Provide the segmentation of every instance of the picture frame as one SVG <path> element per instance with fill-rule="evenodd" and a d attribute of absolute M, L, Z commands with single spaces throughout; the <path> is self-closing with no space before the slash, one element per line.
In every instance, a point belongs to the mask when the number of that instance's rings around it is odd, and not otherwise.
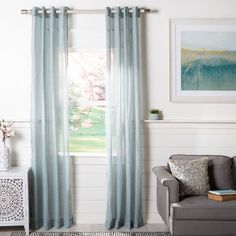
<path fill-rule="evenodd" d="M 170 102 L 191 103 L 236 103 L 236 19 L 170 19 Z"/>

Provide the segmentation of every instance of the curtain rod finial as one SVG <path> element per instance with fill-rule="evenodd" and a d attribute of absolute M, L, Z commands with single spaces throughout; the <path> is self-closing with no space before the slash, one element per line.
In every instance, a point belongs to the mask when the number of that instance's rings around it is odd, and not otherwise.
<path fill-rule="evenodd" d="M 25 9 L 21 9 L 21 14 L 28 14 L 28 10 Z"/>

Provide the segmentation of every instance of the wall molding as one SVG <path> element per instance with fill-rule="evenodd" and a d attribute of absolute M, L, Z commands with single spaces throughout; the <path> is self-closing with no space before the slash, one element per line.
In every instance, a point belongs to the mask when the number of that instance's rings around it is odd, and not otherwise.
<path fill-rule="evenodd" d="M 155 121 L 145 120 L 143 123 L 143 133 L 149 132 L 153 132 L 155 130 L 159 132 L 162 130 L 166 130 L 164 131 L 169 132 L 168 130 L 172 130 L 171 132 L 175 130 L 179 129 L 186 130 L 195 130 L 200 132 L 200 131 L 204 129 L 211 130 L 232 130 L 229 132 L 236 132 L 236 120 L 202 120 L 198 119 L 200 120 L 159 120 Z"/>
<path fill-rule="evenodd" d="M 168 120 L 169 119 L 165 120 L 143 120 L 144 123 L 161 123 L 159 124 L 166 123 L 209 123 L 213 124 L 211 123 L 218 124 L 216 123 L 229 124 L 236 124 L 236 120 L 206 120 L 198 119 L 194 120 L 182 119 L 172 119 Z"/>

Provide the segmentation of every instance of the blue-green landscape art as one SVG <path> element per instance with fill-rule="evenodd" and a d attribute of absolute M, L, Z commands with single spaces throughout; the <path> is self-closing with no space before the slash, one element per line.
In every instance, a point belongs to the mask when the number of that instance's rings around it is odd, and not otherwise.
<path fill-rule="evenodd" d="M 236 91 L 236 32 L 228 32 L 184 31 L 181 34 L 181 90 L 215 91 Z"/>

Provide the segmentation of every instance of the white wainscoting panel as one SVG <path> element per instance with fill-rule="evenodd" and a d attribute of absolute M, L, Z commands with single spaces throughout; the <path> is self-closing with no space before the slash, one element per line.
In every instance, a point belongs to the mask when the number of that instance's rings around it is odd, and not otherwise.
<path fill-rule="evenodd" d="M 30 167 L 31 165 L 31 138 L 30 123 L 26 121 L 21 121 L 17 122 L 14 122 L 14 126 L 15 136 L 7 140 L 7 144 L 9 145 L 11 161 L 11 165 L 14 166 L 23 166 Z"/>
<path fill-rule="evenodd" d="M 230 121 L 231 122 L 219 121 L 191 121 L 187 122 L 175 121 L 159 121 L 155 122 L 145 122 L 143 126 L 143 163 L 144 161 L 143 169 L 143 186 L 149 186 L 149 192 L 147 192 L 143 199 L 147 213 L 147 223 L 158 223 L 162 222 L 159 215 L 157 214 L 155 196 L 156 187 L 155 178 L 152 172 L 152 168 L 159 165 L 166 165 L 169 157 L 174 154 L 218 154 L 232 156 L 236 155 L 236 122 Z"/>
<path fill-rule="evenodd" d="M 162 223 L 161 217 L 158 214 L 156 208 L 156 181 L 155 176 L 152 172 L 152 168 L 159 165 L 165 165 L 170 155 L 177 154 L 219 154 L 231 156 L 236 155 L 236 122 L 231 121 L 227 122 L 223 121 L 215 122 L 194 121 L 190 122 L 168 121 L 160 121 L 156 122 L 145 122 L 143 125 L 143 179 L 143 211 L 144 221 L 151 224 Z M 106 157 L 102 156 L 98 156 L 88 157 L 85 156 L 81 157 L 71 157 L 71 165 L 73 210 L 76 224 L 103 224 L 105 220 L 106 210 L 107 179 L 106 176 Z M 30 127 L 28 123 L 16 123 L 16 136 L 10 140 L 11 151 L 13 159 L 12 160 L 13 165 L 20 166 L 31 166 L 30 131 Z"/>

